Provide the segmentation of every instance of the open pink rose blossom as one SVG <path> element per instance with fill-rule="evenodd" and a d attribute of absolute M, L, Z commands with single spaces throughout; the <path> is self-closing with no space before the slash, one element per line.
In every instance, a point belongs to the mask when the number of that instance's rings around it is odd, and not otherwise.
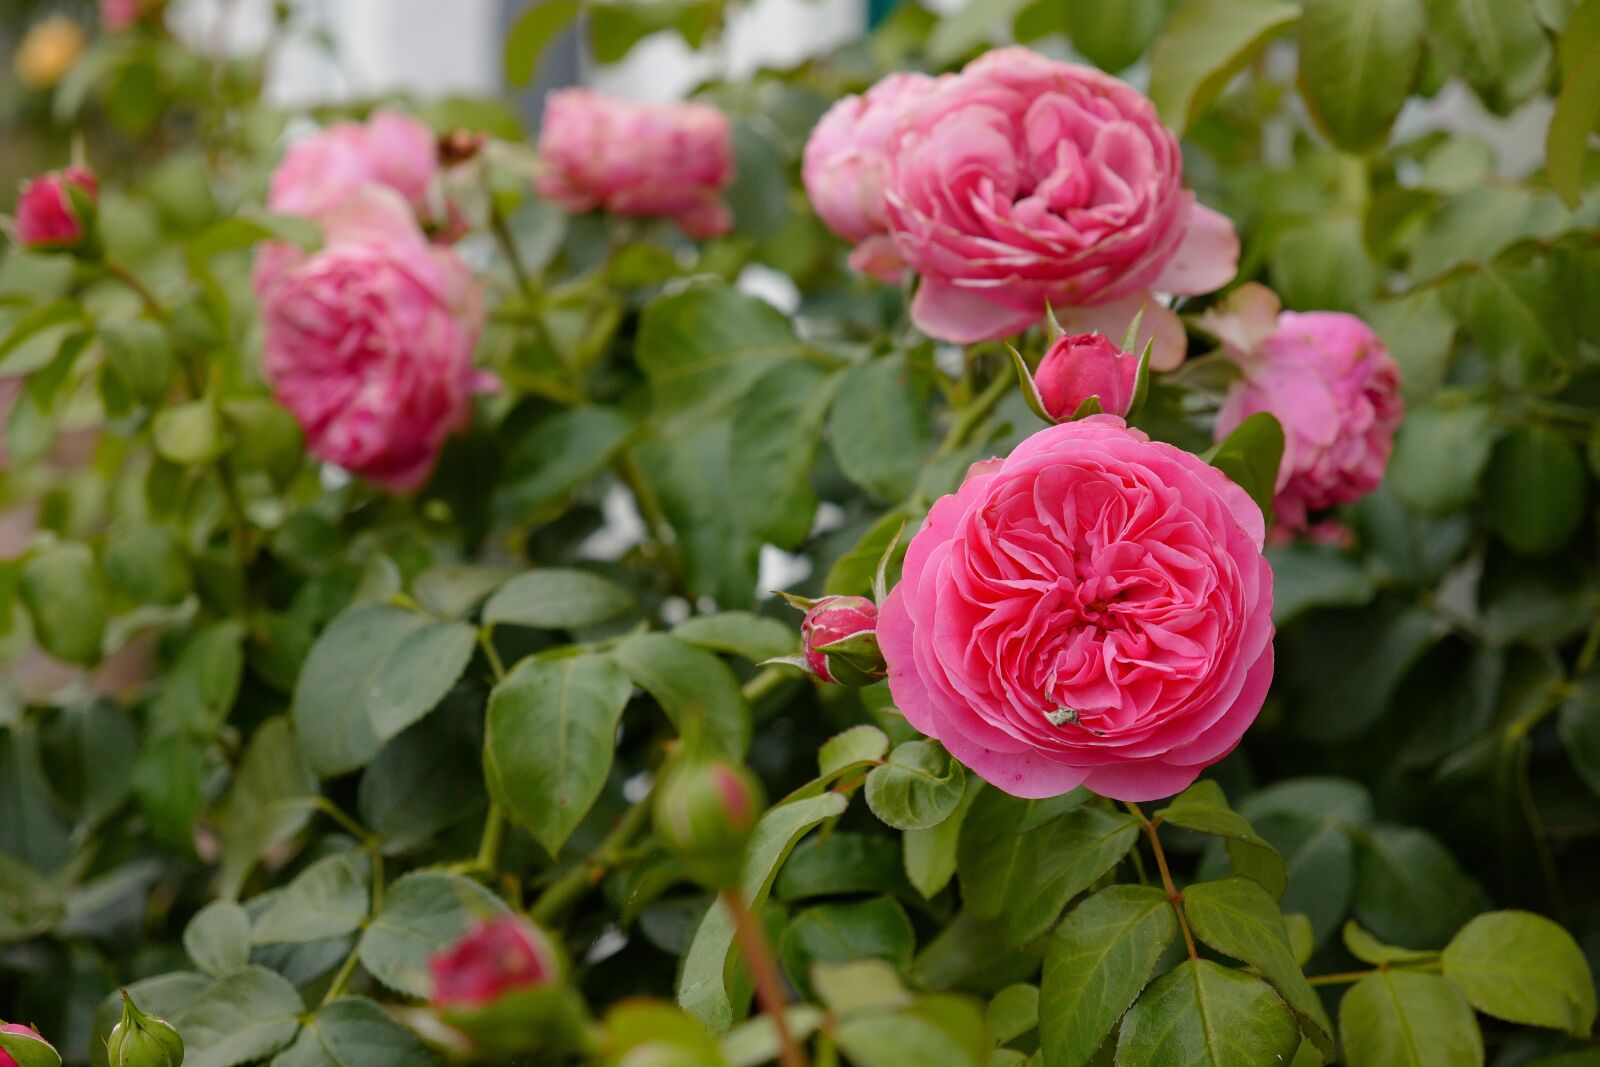
<path fill-rule="evenodd" d="M 1231 279 L 1237 268 L 1239 241 L 1228 219 L 1200 205 L 1184 186 L 1179 143 L 1146 97 L 1122 81 L 1086 66 L 1054 61 L 1020 46 L 992 50 L 949 78 L 900 118 L 884 179 L 887 220 L 900 256 L 922 278 L 911 312 L 920 330 L 945 341 L 967 343 L 1012 335 L 1039 322 L 1049 301 L 1068 329 L 1120 337 L 1141 306 L 1146 311 L 1136 351 L 1154 339 L 1153 368 L 1170 369 L 1184 358 L 1182 323 L 1153 295 L 1211 292 Z"/>
<path fill-rule="evenodd" d="M 542 168 L 536 183 L 539 195 L 576 214 L 598 209 L 621 215 L 671 218 L 691 237 L 708 238 L 724 234 L 732 225 L 732 214 L 720 196 L 735 178 L 732 136 L 728 119 L 719 109 L 703 103 L 658 104 L 629 102 L 585 89 L 566 89 L 551 94 L 546 103 L 538 145 Z"/>
<path fill-rule="evenodd" d="M 889 150 L 901 116 L 929 93 L 937 83 L 934 78 L 918 73 L 896 72 L 880 80 L 864 94 L 844 96 L 827 110 L 812 132 L 804 150 L 802 177 L 810 200 L 819 217 L 836 235 L 855 244 L 849 260 L 852 268 L 890 283 L 899 283 L 905 267 L 889 233 L 883 194 L 883 174 Z"/>
<path fill-rule="evenodd" d="M 371 185 L 327 217 L 327 247 L 308 258 L 291 255 L 272 266 L 270 283 L 262 288 L 264 326 L 263 369 L 279 401 L 298 418 L 313 454 L 397 493 L 412 492 L 425 481 L 446 438 L 470 422 L 472 395 L 488 388 L 488 380 L 473 368 L 472 357 L 483 318 L 480 295 L 467 267 L 451 249 L 429 244 L 405 205 L 389 189 Z"/>
<path fill-rule="evenodd" d="M 437 172 L 436 145 L 430 129 L 415 119 L 392 112 L 378 111 L 365 123 L 339 122 L 299 141 L 290 148 L 272 176 L 268 203 L 271 210 L 322 221 L 328 212 L 371 183 L 386 186 L 398 193 L 422 219 L 428 216 L 430 190 Z"/>
<path fill-rule="evenodd" d="M 1232 293 L 1223 310 L 1206 315 L 1205 324 L 1221 337 L 1225 354 L 1239 366 L 1243 374 L 1231 388 L 1214 427 L 1218 441 L 1252 414 L 1269 411 L 1283 424 L 1285 441 L 1273 509 L 1276 521 L 1289 532 L 1313 529 L 1311 513 L 1360 499 L 1377 488 L 1385 472 L 1403 410 L 1398 368 L 1375 332 L 1356 316 L 1335 312 L 1281 312 L 1276 295 L 1253 282 Z"/>
<path fill-rule="evenodd" d="M 1003 461 L 976 468 L 956 493 L 939 499 L 908 548 L 902 578 L 883 604 L 878 630 L 895 702 L 909 722 L 986 780 L 1013 795 L 1046 798 L 1084 784 L 1104 797 L 1142 801 L 1178 793 L 1234 748 L 1262 706 L 1273 672 L 1272 573 L 1261 552 L 1265 533 L 1261 512 L 1242 489 L 1191 453 L 1150 439 L 1115 416 L 1100 415 L 1040 430 Z"/>

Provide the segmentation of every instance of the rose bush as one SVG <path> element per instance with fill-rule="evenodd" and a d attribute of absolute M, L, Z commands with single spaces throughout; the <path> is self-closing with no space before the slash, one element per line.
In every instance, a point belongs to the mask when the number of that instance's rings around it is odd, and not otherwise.
<path fill-rule="evenodd" d="M 643 104 L 580 88 L 550 93 L 536 131 L 497 100 L 383 98 L 288 109 L 260 92 L 305 15 L 280 5 L 261 52 L 223 51 L 189 6 L 104 3 L 98 32 L 53 4 L 19 40 L 7 110 L 15 200 L 0 289 L 0 1066 L 437 1067 L 442 1064 L 940 1067 L 1569 1066 L 1591 1055 L 1599 902 L 1588 861 L 1600 829 L 1600 596 L 1593 486 L 1600 469 L 1597 178 L 1589 153 L 1600 2 L 1029 3 L 936 15 L 906 2 L 862 40 L 786 69 L 706 78 L 683 104 Z M 526 81 L 569 18 L 602 64 L 651 31 L 719 56 L 746 32 L 742 4 L 531 4 L 507 34 L 506 76 Z"/>

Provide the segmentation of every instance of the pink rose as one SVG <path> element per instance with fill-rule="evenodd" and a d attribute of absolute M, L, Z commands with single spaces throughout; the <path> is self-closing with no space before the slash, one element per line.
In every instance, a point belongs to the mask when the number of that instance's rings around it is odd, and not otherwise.
<path fill-rule="evenodd" d="M 542 167 L 536 183 L 539 195 L 576 214 L 598 209 L 621 215 L 671 218 L 691 237 L 710 238 L 726 232 L 732 225 L 731 213 L 720 197 L 734 178 L 731 126 L 723 112 L 703 103 L 659 104 L 633 103 L 583 89 L 566 89 L 551 94 L 546 103 L 538 145 Z"/>
<path fill-rule="evenodd" d="M 899 118 L 931 92 L 937 80 L 919 73 L 893 73 L 880 80 L 863 95 L 849 95 L 836 102 L 817 123 L 805 147 L 802 174 L 808 196 L 819 217 L 838 236 L 857 245 L 849 257 L 852 268 L 890 283 L 898 283 L 905 267 L 889 233 L 883 194 L 883 171 Z"/>
<path fill-rule="evenodd" d="M 874 634 L 878 613 L 877 606 L 869 599 L 859 596 L 827 596 L 808 609 L 801 627 L 802 646 L 807 667 L 813 675 L 824 682 L 855 687 L 874 684 L 884 678 L 884 665 Z"/>
<path fill-rule="evenodd" d="M 417 120 L 391 112 L 376 111 L 367 123 L 340 122 L 293 144 L 272 176 L 268 204 L 273 211 L 320 220 L 364 186 L 375 183 L 395 190 L 424 220 L 430 216 L 429 194 L 437 171 L 436 145 L 429 129 Z"/>
<path fill-rule="evenodd" d="M 1227 282 L 1236 271 L 1239 243 L 1228 219 L 1198 204 L 1182 183 L 1182 159 L 1176 138 L 1161 122 L 1150 100 L 1122 81 L 1089 67 L 1050 60 L 1023 47 L 990 51 L 950 78 L 902 118 L 884 179 L 888 221 L 901 256 L 922 278 L 911 312 L 918 327 L 936 338 L 961 343 L 1005 337 L 1039 322 L 1047 300 L 1072 328 L 1120 337 L 1139 308 L 1146 310 L 1139 346 L 1154 338 L 1153 367 L 1168 370 L 1183 359 L 1184 335 L 1179 319 L 1151 294 L 1209 292 Z"/>
<path fill-rule="evenodd" d="M 1272 573 L 1262 554 L 1264 526 L 1260 511 L 1244 491 L 1194 455 L 1130 429 L 1116 416 L 1100 415 L 1043 429 L 1026 440 L 1000 465 L 973 473 L 955 494 L 939 499 L 907 550 L 902 579 L 882 605 L 878 631 L 896 704 L 912 724 L 985 779 L 1013 795 L 1045 798 L 1083 785 L 1115 800 L 1147 800 L 1178 793 L 1234 748 L 1262 706 L 1273 672 Z"/>
<path fill-rule="evenodd" d="M 1273 509 L 1276 521 L 1293 532 L 1312 528 L 1311 513 L 1354 501 L 1376 489 L 1383 478 L 1403 411 L 1398 368 L 1373 330 L 1354 315 L 1332 312 L 1278 312 L 1278 299 L 1262 286 L 1246 285 L 1230 298 L 1228 311 L 1207 315 L 1205 323 L 1224 340 L 1223 350 L 1244 372 L 1229 392 L 1214 428 L 1218 441 L 1252 414 L 1269 411 L 1284 425 L 1285 443 Z"/>
<path fill-rule="evenodd" d="M 91 207 L 98 199 L 97 181 L 91 172 L 81 166 L 70 166 L 61 170 L 42 174 L 27 182 L 19 197 L 15 220 L 15 229 L 18 240 L 24 247 L 36 250 L 69 249 L 82 243 L 87 237 L 87 220 L 69 192 L 69 187 L 77 189 Z"/>
<path fill-rule="evenodd" d="M 430 967 L 434 980 L 433 1003 L 444 1007 L 471 1008 L 484 1006 L 515 990 L 546 985 L 555 979 L 558 967 L 555 952 L 543 932 L 521 917 L 505 915 L 481 923 L 450 947 L 432 957 Z"/>
<path fill-rule="evenodd" d="M 313 454 L 397 493 L 411 492 L 425 481 L 446 438 L 470 421 L 472 393 L 484 389 L 484 379 L 473 369 L 472 356 L 483 319 L 480 297 L 469 271 L 452 250 L 429 244 L 404 205 L 388 190 L 372 185 L 330 216 L 328 246 L 308 258 L 278 262 L 268 278 L 258 269 L 265 326 L 262 367 L 279 400 L 298 418 Z"/>
<path fill-rule="evenodd" d="M 1097 397 L 1103 413 L 1125 416 L 1131 407 L 1138 374 L 1138 358 L 1121 350 L 1101 333 L 1059 336 L 1046 352 L 1035 374 L 1035 385 L 1046 410 L 1057 420 L 1069 419 L 1090 396 Z"/>
<path fill-rule="evenodd" d="M 102 29 L 109 33 L 121 33 L 133 27 L 139 20 L 143 12 L 140 0 L 100 0 L 99 10 Z"/>

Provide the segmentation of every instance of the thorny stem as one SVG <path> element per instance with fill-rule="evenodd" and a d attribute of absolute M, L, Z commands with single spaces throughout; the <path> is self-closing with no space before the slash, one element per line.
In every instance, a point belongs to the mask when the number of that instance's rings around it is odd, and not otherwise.
<path fill-rule="evenodd" d="M 763 1011 L 772 1021 L 780 1043 L 779 1062 L 782 1067 L 806 1067 L 806 1057 L 789 1030 L 786 1016 L 787 1000 L 765 935 L 743 900 L 737 887 L 723 890 L 722 899 L 735 920 L 736 934 L 742 955 L 754 981 L 757 997 Z"/>
<path fill-rule="evenodd" d="M 1126 802 L 1125 806 L 1140 822 L 1149 841 L 1163 886 L 1175 913 L 1191 961 L 1198 962 L 1198 952 L 1182 906 L 1183 898 L 1172 878 L 1163 847 L 1160 842 L 1156 825 L 1142 811 L 1135 802 Z"/>

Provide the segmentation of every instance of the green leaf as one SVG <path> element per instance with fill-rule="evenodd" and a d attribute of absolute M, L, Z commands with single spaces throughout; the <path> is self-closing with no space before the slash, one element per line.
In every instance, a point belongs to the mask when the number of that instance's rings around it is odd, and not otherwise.
<path fill-rule="evenodd" d="M 513 578 L 517 571 L 509 567 L 493 564 L 446 563 L 433 565 L 410 581 L 412 593 L 420 604 L 434 614 L 452 619 L 467 615 L 487 597 Z"/>
<path fill-rule="evenodd" d="M 939 66 L 946 66 L 967 55 L 988 42 L 997 27 L 1008 24 L 1028 4 L 1030 0 L 968 0 L 962 7 L 937 22 L 928 38 L 927 49 L 929 60 Z"/>
<path fill-rule="evenodd" d="M 926 1067 L 931 1064 L 952 1067 L 984 1067 L 990 1051 L 983 1014 L 969 998 L 938 995 L 924 997 L 896 1015 L 862 1014 L 849 1017 L 838 1026 L 834 1036 L 840 1048 L 855 1067 Z"/>
<path fill-rule="evenodd" d="M 756 586 L 758 543 L 734 516 L 728 467 L 731 427 L 726 419 L 695 423 L 687 419 L 661 431 L 661 435 L 640 443 L 639 458 L 649 484 L 657 491 L 663 511 L 675 535 L 684 578 L 695 595 L 709 597 L 723 607 L 744 608 L 752 602 Z"/>
<path fill-rule="evenodd" d="M 1166 124 L 1180 133 L 1185 132 L 1199 113 L 1210 103 L 1270 38 L 1290 26 L 1299 15 L 1299 5 L 1281 0 L 1186 0 L 1167 21 L 1151 49 L 1150 62 L 1152 74 L 1149 94 Z"/>
<path fill-rule="evenodd" d="M 483 622 L 491 625 L 506 624 L 541 629 L 580 629 L 608 622 L 637 610 L 632 595 L 624 588 L 598 575 L 582 570 L 563 568 L 546 568 L 526 572 L 504 584 L 488 601 L 483 611 Z"/>
<path fill-rule="evenodd" d="M 798 546 L 810 531 L 818 502 L 811 483 L 811 473 L 823 422 L 841 378 L 805 361 L 787 360 L 773 366 L 756 380 L 733 414 L 729 460 L 733 503 L 737 518 L 755 537 L 790 551 Z"/>
<path fill-rule="evenodd" d="M 1257 834 L 1248 821 L 1231 809 L 1220 786 L 1214 780 L 1202 779 L 1178 796 L 1165 808 L 1156 812 L 1156 818 L 1169 824 L 1195 832 L 1226 839 L 1228 854 L 1235 873 L 1255 881 L 1275 899 L 1282 898 L 1287 884 L 1287 874 L 1284 862 L 1273 847 Z"/>
<path fill-rule="evenodd" d="M 203 970 L 217 978 L 244 968 L 249 962 L 250 946 L 250 919 L 244 908 L 230 901 L 220 900 L 209 903 L 192 918 L 183 933 L 183 945 L 190 958 Z"/>
<path fill-rule="evenodd" d="M 1386 945 L 1352 920 L 1345 922 L 1342 933 L 1342 939 L 1348 951 L 1359 960 L 1376 965 L 1437 959 L 1439 953 L 1432 951 L 1421 951 Z"/>
<path fill-rule="evenodd" d="M 828 778 L 852 766 L 878 763 L 883 759 L 889 748 L 889 738 L 875 726 L 861 725 L 849 729 L 829 739 L 818 750 L 819 777 Z"/>
<path fill-rule="evenodd" d="M 106 621 L 105 595 L 92 552 L 83 544 L 68 542 L 47 547 L 32 555 L 22 567 L 18 587 L 22 602 L 29 610 L 37 642 L 53 656 L 68 663 L 90 666 L 100 661 Z"/>
<path fill-rule="evenodd" d="M 53 883 L 27 864 L 9 855 L 0 865 L 0 945 L 7 945 L 33 937 L 49 930 L 64 914 L 60 890 Z"/>
<path fill-rule="evenodd" d="M 1251 496 L 1270 522 L 1278 472 L 1284 446 L 1283 427 L 1273 415 L 1261 412 L 1247 418 L 1230 432 L 1214 451 L 1210 461 Z"/>
<path fill-rule="evenodd" d="M 1560 736 L 1567 753 L 1579 775 L 1592 791 L 1600 795 L 1600 671 L 1592 670 L 1574 681 L 1571 693 L 1560 708 L 1558 723 Z"/>
<path fill-rule="evenodd" d="M 227 436 L 218 410 L 208 397 L 159 409 L 153 423 L 153 439 L 156 452 L 165 459 L 183 466 L 201 466 L 217 460 L 228 447 Z"/>
<path fill-rule="evenodd" d="M 373 1001 L 360 997 L 343 997 L 319 1009 L 304 1025 L 294 1043 L 272 1060 L 272 1067 L 434 1067 L 436 1061 L 416 1035 L 398 1023 Z"/>
<path fill-rule="evenodd" d="M 599 405 L 566 410 L 544 418 L 510 450 L 504 473 L 496 489 L 495 512 L 510 522 L 519 523 L 544 517 L 572 492 L 604 470 L 633 431 L 632 423 L 618 411 Z"/>
<path fill-rule="evenodd" d="M 486 722 L 485 771 L 491 795 L 554 856 L 597 798 L 611 770 L 617 726 L 633 686 L 612 657 L 590 654 L 550 660 L 524 660 L 490 695 Z"/>
<path fill-rule="evenodd" d="M 202 740 L 211 738 L 227 719 L 239 692 L 244 663 L 242 626 L 235 621 L 211 624 L 195 632 L 181 647 L 176 659 L 168 669 L 166 678 L 153 706 L 154 717 L 159 721 Z"/>
<path fill-rule="evenodd" d="M 104 558 L 105 569 L 112 582 L 141 603 L 168 606 L 180 604 L 190 593 L 193 583 L 186 554 L 175 535 L 163 527 L 145 525 L 137 527 L 108 543 Z"/>
<path fill-rule="evenodd" d="M 926 830 L 907 831 L 902 834 L 903 860 L 907 876 L 914 888 L 926 898 L 931 898 L 945 887 L 956 872 L 960 834 L 967 814 L 981 791 L 982 782 L 974 776 L 968 776 L 960 803 L 953 812 L 936 826 Z"/>
<path fill-rule="evenodd" d="M 1411 411 L 1399 430 L 1387 477 L 1388 488 L 1407 506 L 1426 515 L 1441 515 L 1460 509 L 1472 499 L 1483 471 L 1488 462 L 1493 441 L 1491 409 L 1480 403 L 1436 404 Z"/>
<path fill-rule="evenodd" d="M 381 672 L 394 652 L 408 636 L 429 625 L 424 616 L 382 604 L 364 604 L 342 614 L 317 638 L 305 661 L 294 692 L 294 724 L 303 752 L 321 777 L 330 777 L 363 767 L 379 752 L 382 742 L 375 729 L 368 702 L 382 679 Z"/>
<path fill-rule="evenodd" d="M 1117 1045 L 1116 1060 L 1119 1067 L 1242 1067 L 1288 1063 L 1300 1043 L 1300 1031 L 1288 1008 L 1262 979 L 1203 960 L 1186 960 L 1151 986 L 1126 1015 Z"/>
<path fill-rule="evenodd" d="M 280 716 L 265 721 L 256 731 L 217 819 L 223 842 L 222 873 L 222 896 L 233 899 L 258 859 L 269 849 L 297 833 L 311 817 L 310 799 L 319 795 L 316 775 L 296 744 L 287 717 Z"/>
<path fill-rule="evenodd" d="M 739 684 L 727 665 L 716 656 L 663 633 L 636 635 L 625 640 L 614 649 L 610 656 L 632 683 L 647 691 L 660 704 L 686 743 L 740 761 L 750 744 L 752 729 L 751 712 Z"/>
<path fill-rule="evenodd" d="M 1367 250 L 1361 218 L 1349 211 L 1329 210 L 1286 229 L 1273 242 L 1269 258 L 1272 278 L 1285 306 L 1295 310 L 1327 309 L 1352 310 L 1378 293 L 1384 276 Z"/>
<path fill-rule="evenodd" d="M 1432 396 L 1443 385 L 1451 363 L 1457 329 L 1455 317 L 1444 309 L 1439 293 L 1430 289 L 1389 300 L 1383 300 L 1362 305 L 1361 315 L 1379 335 L 1400 368 L 1402 393 L 1408 404 L 1414 405 Z"/>
<path fill-rule="evenodd" d="M 1309 618 L 1293 636 L 1280 675 L 1297 731 L 1316 742 L 1354 738 L 1381 720 L 1400 681 L 1413 664 L 1444 634 L 1439 619 L 1425 609 L 1381 598 L 1362 608 L 1321 612 Z"/>
<path fill-rule="evenodd" d="M 937 826 L 952 814 L 961 801 L 965 784 L 965 772 L 961 765 L 935 742 L 909 741 L 896 747 L 886 762 L 872 770 L 867 777 L 865 791 L 868 806 L 881 821 L 898 830 L 927 830 Z"/>
<path fill-rule="evenodd" d="M 1520 1024 L 1563 1030 L 1579 1038 L 1588 1039 L 1596 1014 L 1596 994 L 1587 959 L 1571 935 L 1556 922 L 1525 911 L 1498 911 L 1479 915 L 1459 931 L 1442 952 L 1443 976 L 1455 983 L 1476 1010 Z"/>
<path fill-rule="evenodd" d="M 734 1010 L 727 984 L 726 972 L 736 933 L 732 915 L 723 903 L 715 900 L 700 922 L 684 959 L 677 990 L 678 1003 L 715 1033 L 723 1033 L 733 1024 Z M 849 805 L 847 796 L 829 791 L 821 795 L 784 803 L 769 810 L 757 824 L 745 854 L 739 889 L 750 908 L 758 907 L 767 895 L 778 870 L 801 836 L 824 820 L 841 815 Z"/>
<path fill-rule="evenodd" d="M 217 979 L 167 1018 L 183 1037 L 185 1048 L 184 1067 L 231 1067 L 269 1057 L 293 1041 L 300 1027 L 299 1016 L 305 1008 L 295 989 L 283 976 L 259 966 L 250 966 Z"/>
<path fill-rule="evenodd" d="M 838 395 L 828 419 L 827 429 L 833 452 L 845 474 L 857 484 L 885 500 L 901 500 L 914 489 L 930 439 L 926 411 L 910 381 L 910 370 L 904 357 L 897 355 L 860 363 L 850 369 L 839 386 Z"/>
<path fill-rule="evenodd" d="M 1056 929 L 1045 958 L 1039 1005 L 1041 1043 L 1050 1067 L 1086 1067 L 1122 1017 L 1152 977 L 1156 965 L 1178 934 L 1174 908 L 1160 889 L 1138 885 L 1115 885 L 1097 892 L 1073 909 Z"/>
<path fill-rule="evenodd" d="M 36 307 L 16 320 L 0 342 L 0 373 L 10 374 L 17 370 L 32 370 L 32 367 L 14 368 L 7 365 L 7 359 L 27 342 L 48 330 L 68 324 L 81 323 L 84 315 L 83 305 L 76 299 L 60 299 Z"/>
<path fill-rule="evenodd" d="M 1459 990 L 1442 978 L 1432 975 L 1389 970 L 1367 976 L 1345 993 L 1340 1003 L 1340 1040 L 1346 1067 L 1480 1067 L 1484 1062 L 1483 1040 L 1470 1006 Z"/>
<path fill-rule="evenodd" d="M 1211 947 L 1254 968 L 1271 983 L 1301 1021 L 1306 1036 L 1331 1060 L 1334 1054 L 1333 1027 L 1314 989 L 1308 984 L 1294 953 L 1277 903 L 1257 883 L 1245 878 L 1238 877 L 1189 885 L 1184 892 L 1184 910 L 1195 936 Z"/>
<path fill-rule="evenodd" d="M 1379 826 L 1358 838 L 1355 913 L 1362 925 L 1387 942 L 1429 948 L 1442 946 L 1458 928 L 1483 908 L 1483 891 L 1463 872 L 1450 852 L 1433 835 L 1419 829 Z"/>
<path fill-rule="evenodd" d="M 133 770 L 133 784 L 140 808 L 155 839 L 187 854 L 193 850 L 195 824 L 205 805 L 203 776 L 205 771 L 204 750 L 200 744 L 181 733 L 172 732 L 147 740 L 140 750 Z"/>
<path fill-rule="evenodd" d="M 541 0 L 524 9 L 507 32 L 504 53 L 505 79 L 511 86 L 520 87 L 528 85 L 537 73 L 542 57 L 556 37 L 577 17 L 581 6 L 580 0 Z"/>
<path fill-rule="evenodd" d="M 41 1037 L 0 1030 L 0 1054 L 6 1055 L 14 1067 L 60 1067 L 63 1058 L 52 1045 Z"/>
<path fill-rule="evenodd" d="M 1037 818 L 1041 801 L 1021 801 L 993 789 L 984 789 L 968 814 L 962 829 L 957 861 L 966 905 L 981 918 L 1004 919 L 1011 946 L 1026 944 L 1047 930 L 1071 898 L 1088 887 L 1124 857 L 1132 847 L 1139 833 L 1139 823 L 1129 815 L 1081 807 L 1042 821 Z"/>
<path fill-rule="evenodd" d="M 809 999 L 812 995 L 809 979 L 811 967 L 815 962 L 838 963 L 865 958 L 884 959 L 902 969 L 909 967 L 915 948 L 915 931 L 901 906 L 888 896 L 878 896 L 861 901 L 826 903 L 803 909 L 790 920 L 779 942 L 778 954 L 789 981 Z"/>
<path fill-rule="evenodd" d="M 364 853 L 352 851 L 323 858 L 298 874 L 254 921 L 252 938 L 256 944 L 297 943 L 342 937 L 355 931 L 367 917 L 369 866 Z"/>
<path fill-rule="evenodd" d="M 1577 208 L 1581 195 L 1583 162 L 1588 153 L 1589 136 L 1600 122 L 1600 14 L 1600 7 L 1591 4 L 1581 9 L 1585 17 L 1574 16 L 1560 40 L 1560 49 L 1563 83 L 1549 127 L 1546 143 L 1546 167 L 1549 183 L 1569 207 Z"/>
<path fill-rule="evenodd" d="M 1032 984 L 1019 983 L 1005 988 L 992 998 L 987 1013 L 989 1028 L 994 1041 L 1000 1045 L 1007 1044 L 1038 1027 L 1040 1019 L 1040 989 Z"/>
<path fill-rule="evenodd" d="M 861 537 L 857 544 L 833 563 L 824 581 L 823 588 L 827 593 L 837 595 L 864 595 L 871 592 L 875 574 L 881 561 L 897 536 L 915 516 L 902 509 L 894 507 L 871 525 Z"/>
<path fill-rule="evenodd" d="M 1565 546 L 1575 533 L 1584 516 L 1587 493 L 1587 477 L 1579 449 L 1558 432 L 1547 427 L 1526 425 L 1514 429 L 1495 444 L 1484 477 L 1484 494 L 1489 524 L 1510 547 L 1525 555 L 1548 555 Z"/>
<path fill-rule="evenodd" d="M 623 59 L 637 42 L 651 33 L 674 28 L 691 48 L 698 48 L 721 7 L 717 0 L 599 0 L 589 5 L 590 39 L 595 58 L 601 63 L 614 63 Z"/>
<path fill-rule="evenodd" d="M 671 632 L 673 636 L 690 644 L 717 652 L 737 655 L 754 663 L 758 663 L 796 652 L 799 646 L 798 635 L 794 629 L 779 620 L 742 611 L 725 611 L 711 615 L 693 616 L 676 625 Z"/>
<path fill-rule="evenodd" d="M 679 419 L 710 416 L 746 394 L 747 390 L 777 362 L 800 353 L 801 345 L 786 317 L 769 303 L 719 284 L 698 284 L 650 302 L 642 313 L 634 349 L 638 363 L 650 383 L 659 409 Z"/>
<path fill-rule="evenodd" d="M 363 933 L 357 949 L 361 963 L 372 976 L 393 990 L 422 999 L 432 994 L 433 982 L 428 966 L 430 958 L 459 939 L 475 923 L 509 913 L 509 909 L 494 893 L 468 878 L 427 871 L 406 874 L 387 889 L 382 909 Z"/>
<path fill-rule="evenodd" d="M 1299 25 L 1300 87 L 1315 120 L 1334 143 L 1346 151 L 1361 152 L 1381 144 L 1415 84 L 1423 53 L 1424 14 L 1419 0 L 1306 0 Z"/>
<path fill-rule="evenodd" d="M 429 623 L 406 634 L 380 664 L 365 697 L 365 707 L 374 733 L 381 742 L 392 738 L 434 709 L 452 688 L 471 659 L 476 641 L 476 629 L 466 623 L 452 621 Z"/>
<path fill-rule="evenodd" d="M 1356 559 L 1332 546 L 1296 541 L 1286 545 L 1268 547 L 1266 555 L 1273 572 L 1273 620 L 1280 629 L 1310 609 L 1329 606 L 1358 606 L 1369 602 L 1377 590 L 1372 576 Z"/>
<path fill-rule="evenodd" d="M 101 326 L 99 334 L 108 367 L 130 394 L 145 405 L 156 406 L 168 398 L 179 369 L 168 334 L 157 324 L 144 320 L 136 320 L 125 324 Z"/>
<path fill-rule="evenodd" d="M 475 694 L 464 699 L 458 715 L 454 697 L 448 698 L 443 713 L 431 716 L 387 743 L 362 775 L 358 793 L 358 813 L 362 822 L 380 836 L 386 854 L 403 854 L 428 843 L 443 830 L 463 822 L 481 820 L 488 802 L 482 772 L 481 702 Z"/>
<path fill-rule="evenodd" d="M 869 893 L 883 893 L 905 896 L 908 891 L 897 842 L 891 836 L 835 831 L 824 837 L 813 837 L 800 843 L 786 862 L 775 884 L 774 892 L 781 900 L 794 901 L 814 897 Z"/>
<path fill-rule="evenodd" d="M 1430 40 L 1442 61 L 1469 83 L 1492 111 L 1504 116 L 1544 85 L 1552 58 L 1551 45 L 1528 0 L 1424 0 Z"/>
<path fill-rule="evenodd" d="M 1175 4 L 1172 0 L 1129 0 L 1107 3 L 1102 0 L 1074 0 L 1070 5 L 1069 25 L 1074 48 L 1102 69 L 1111 72 L 1120 71 L 1130 66 L 1143 55 Z"/>

